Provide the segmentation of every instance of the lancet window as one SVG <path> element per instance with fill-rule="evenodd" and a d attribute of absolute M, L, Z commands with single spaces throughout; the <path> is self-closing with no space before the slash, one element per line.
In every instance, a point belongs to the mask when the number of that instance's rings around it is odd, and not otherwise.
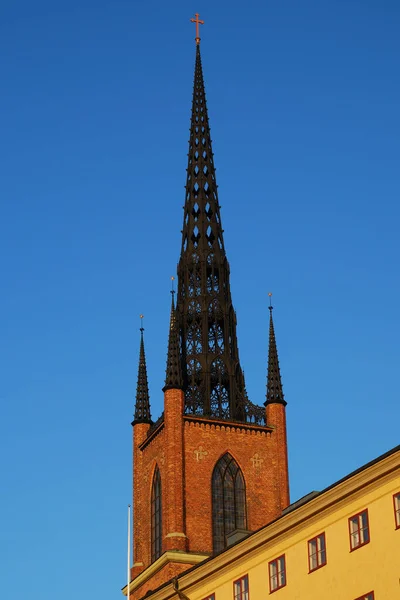
<path fill-rule="evenodd" d="M 227 535 L 238 529 L 246 529 L 247 525 L 245 484 L 243 475 L 241 470 L 234 458 L 228 452 L 220 458 L 214 469 L 212 477 L 212 502 L 213 524 L 213 546 L 214 552 L 218 552 L 224 549 L 227 543 Z"/>
<path fill-rule="evenodd" d="M 162 503 L 161 480 L 159 469 L 156 467 L 153 478 L 151 498 L 151 545 L 152 563 L 162 554 Z"/>

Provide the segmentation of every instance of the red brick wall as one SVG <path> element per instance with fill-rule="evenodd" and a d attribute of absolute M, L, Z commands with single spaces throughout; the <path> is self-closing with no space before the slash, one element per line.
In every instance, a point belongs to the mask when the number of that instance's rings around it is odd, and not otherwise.
<path fill-rule="evenodd" d="M 165 464 L 165 428 L 161 430 L 143 450 L 138 447 L 146 438 L 146 434 L 142 434 L 142 428 L 148 430 L 150 425 L 136 424 L 134 428 L 134 491 L 133 532 L 134 548 L 133 557 L 134 563 L 143 563 L 143 567 L 135 570 L 135 575 L 151 563 L 151 491 L 154 472 L 157 464 L 160 471 L 162 492 L 162 501 L 164 509 L 164 496 L 167 483 Z M 164 513 L 162 516 L 163 536 L 165 529 L 165 522 Z"/>
<path fill-rule="evenodd" d="M 183 456 L 184 446 L 183 425 L 184 393 L 180 390 L 166 390 L 164 397 L 165 441 L 166 463 L 166 484 L 164 500 L 165 530 L 163 544 L 163 550 L 187 550 L 187 540 L 185 536 L 185 510 L 184 487 L 184 465 Z"/>
<path fill-rule="evenodd" d="M 228 452 L 234 457 L 243 472 L 246 488 L 247 512 L 247 529 L 254 531 L 280 515 L 282 510 L 289 504 L 285 407 L 279 404 L 267 406 L 267 420 L 269 427 L 232 424 L 220 424 L 210 421 L 183 416 L 184 394 L 179 390 L 167 390 L 164 397 L 165 409 L 164 425 L 158 434 L 145 443 L 149 425 L 140 424 L 134 425 L 134 475 L 135 479 L 134 500 L 134 563 L 142 562 L 144 566 L 132 568 L 132 576 L 136 576 L 151 563 L 151 490 L 153 474 L 157 463 L 161 475 L 162 501 L 163 550 L 177 550 L 198 553 L 212 553 L 212 527 L 211 480 L 214 467 L 221 456 Z M 165 567 L 152 577 L 142 595 L 149 589 L 153 589 L 174 575 Z M 179 573 L 186 568 L 179 564 Z"/>
<path fill-rule="evenodd" d="M 277 465 L 273 460 L 273 453 L 276 447 L 274 433 L 262 428 L 252 428 L 185 421 L 185 459 L 186 525 L 190 552 L 212 552 L 212 533 L 211 482 L 213 470 L 220 457 L 227 452 L 233 456 L 242 470 L 246 485 L 247 517 L 248 529 L 254 531 L 279 515 L 281 509 L 278 490 L 280 483 L 279 475 L 276 469 Z"/>
<path fill-rule="evenodd" d="M 272 450 L 273 470 L 277 474 L 276 481 L 276 486 L 275 497 L 279 503 L 277 507 L 282 510 L 290 504 L 289 489 L 288 462 L 287 436 L 286 425 L 286 410 L 284 404 L 268 404 L 266 410 L 266 415 L 268 424 L 274 427 L 274 433 L 272 439 L 274 446 Z"/>

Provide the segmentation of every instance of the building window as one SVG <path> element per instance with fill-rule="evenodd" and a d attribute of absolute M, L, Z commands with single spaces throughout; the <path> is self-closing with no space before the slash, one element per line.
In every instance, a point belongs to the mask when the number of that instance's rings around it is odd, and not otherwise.
<path fill-rule="evenodd" d="M 395 521 L 396 529 L 400 528 L 400 492 L 393 496 L 394 506 Z"/>
<path fill-rule="evenodd" d="M 205 600 L 215 600 L 215 594 L 213 594 L 215 593 L 211 594 L 208 596 L 202 599 Z"/>
<path fill-rule="evenodd" d="M 368 543 L 369 543 L 370 539 L 368 517 L 368 511 L 367 509 L 353 516 L 349 520 L 350 545 L 351 551 L 358 548 Z"/>
<path fill-rule="evenodd" d="M 153 478 L 151 498 L 151 545 L 152 561 L 155 561 L 162 553 L 162 506 L 161 483 L 160 473 L 158 467 L 156 467 Z"/>
<path fill-rule="evenodd" d="M 356 599 L 357 600 L 374 600 L 375 596 L 373 591 L 368 593 L 367 593 Z"/>
<path fill-rule="evenodd" d="M 248 575 L 246 575 L 241 578 L 235 581 L 233 585 L 234 589 L 234 600 L 249 600 L 249 588 Z"/>
<path fill-rule="evenodd" d="M 247 529 L 245 484 L 242 472 L 233 457 L 228 452 L 219 460 L 214 469 L 212 477 L 212 502 L 213 524 L 213 544 L 214 552 L 218 552 L 222 550 L 226 547 L 226 536 L 238 529 Z"/>
<path fill-rule="evenodd" d="M 269 572 L 270 588 L 270 592 L 273 592 L 285 586 L 286 584 L 286 575 L 285 558 L 285 554 L 272 561 L 269 564 Z"/>
<path fill-rule="evenodd" d="M 313 571 L 327 564 L 326 549 L 325 532 L 308 541 L 309 572 Z"/>

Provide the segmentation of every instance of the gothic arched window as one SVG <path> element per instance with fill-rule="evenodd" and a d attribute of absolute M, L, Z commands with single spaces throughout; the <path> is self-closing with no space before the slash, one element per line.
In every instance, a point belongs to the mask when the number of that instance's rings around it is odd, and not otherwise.
<path fill-rule="evenodd" d="M 226 547 L 226 536 L 237 529 L 247 529 L 245 484 L 243 476 L 239 466 L 231 455 L 227 453 L 219 460 L 214 469 L 212 477 L 212 500 L 213 522 L 213 546 L 214 552 L 218 552 L 222 550 Z"/>
<path fill-rule="evenodd" d="M 162 553 L 162 506 L 161 483 L 160 473 L 158 467 L 156 467 L 153 479 L 151 497 L 151 548 L 152 562 L 156 560 Z"/>

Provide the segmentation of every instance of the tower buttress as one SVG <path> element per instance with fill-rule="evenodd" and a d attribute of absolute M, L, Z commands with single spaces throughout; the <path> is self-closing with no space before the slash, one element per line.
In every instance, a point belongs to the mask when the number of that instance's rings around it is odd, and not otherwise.
<path fill-rule="evenodd" d="M 164 394 L 165 451 L 166 455 L 165 473 L 168 483 L 166 491 L 165 518 L 166 522 L 164 544 L 164 550 L 187 551 L 187 539 L 185 531 L 184 512 L 184 495 L 183 452 L 184 448 L 183 433 L 184 394 L 181 367 L 181 363 L 179 333 L 174 302 L 174 291 L 172 291 L 171 307 L 165 387 L 163 388 Z"/>
<path fill-rule="evenodd" d="M 134 562 L 131 571 L 132 577 L 136 577 L 144 568 L 144 558 L 146 551 L 146 542 L 142 535 L 142 531 L 138 526 L 146 516 L 146 508 L 145 504 L 146 500 L 142 494 L 137 493 L 138 487 L 138 482 L 142 482 L 146 475 L 146 469 L 143 463 L 143 457 L 140 447 L 145 440 L 151 425 L 150 401 L 149 394 L 145 353 L 144 342 L 144 329 L 142 325 L 140 331 L 141 333 L 137 387 L 133 425 L 133 482 L 134 486 L 133 503 L 133 520 L 134 524 L 133 533 L 133 558 Z"/>
<path fill-rule="evenodd" d="M 274 434 L 272 437 L 275 446 L 274 453 L 278 464 L 277 475 L 277 493 L 275 497 L 277 505 L 277 509 L 282 510 L 290 504 L 289 490 L 288 459 L 286 421 L 286 408 L 287 403 L 284 398 L 278 356 L 272 312 L 273 308 L 270 301 L 269 342 L 268 365 L 266 400 L 265 404 L 266 408 L 266 417 L 268 425 L 274 428 Z M 271 300 L 271 292 L 269 295 Z"/>

